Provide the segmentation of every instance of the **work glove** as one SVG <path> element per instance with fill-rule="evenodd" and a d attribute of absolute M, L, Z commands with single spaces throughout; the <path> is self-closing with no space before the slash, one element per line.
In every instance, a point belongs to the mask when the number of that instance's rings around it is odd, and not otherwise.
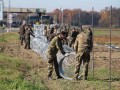
<path fill-rule="evenodd" d="M 66 53 L 65 56 L 69 56 L 69 53 Z"/>

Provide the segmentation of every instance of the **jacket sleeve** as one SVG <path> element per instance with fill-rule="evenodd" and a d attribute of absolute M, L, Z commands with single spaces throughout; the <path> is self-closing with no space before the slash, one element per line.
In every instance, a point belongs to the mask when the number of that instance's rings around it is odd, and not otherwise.
<path fill-rule="evenodd" d="M 74 44 L 74 49 L 76 53 L 78 50 L 78 37 L 77 37 Z"/>
<path fill-rule="evenodd" d="M 58 50 L 60 50 L 62 54 L 65 54 L 65 52 L 62 46 L 62 42 L 58 40 L 56 42 L 56 46 Z"/>
<path fill-rule="evenodd" d="M 35 36 L 32 31 L 30 31 L 30 36 L 31 34 L 34 38 Z"/>

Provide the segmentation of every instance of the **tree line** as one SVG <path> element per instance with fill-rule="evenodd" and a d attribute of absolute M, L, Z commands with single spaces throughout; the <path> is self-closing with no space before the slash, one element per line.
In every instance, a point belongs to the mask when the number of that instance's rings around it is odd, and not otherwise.
<path fill-rule="evenodd" d="M 48 13 L 48 15 L 50 15 L 55 22 L 62 23 L 62 15 L 63 17 L 63 21 L 65 24 L 77 26 L 84 25 L 92 25 L 92 24 L 97 27 L 109 27 L 110 23 L 110 8 L 107 7 L 103 9 L 99 12 L 95 11 L 84 11 L 80 9 L 74 9 L 72 10 L 68 9 L 64 9 L 62 12 L 60 9 L 56 9 L 52 12 Z M 115 27 L 120 27 L 120 8 L 114 8 L 116 7 L 112 8 L 112 26 Z M 92 21 L 93 19 L 93 23 Z"/>

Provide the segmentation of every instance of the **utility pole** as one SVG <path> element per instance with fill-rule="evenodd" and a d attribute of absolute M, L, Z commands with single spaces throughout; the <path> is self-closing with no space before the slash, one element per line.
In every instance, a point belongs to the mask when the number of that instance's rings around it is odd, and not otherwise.
<path fill-rule="evenodd" d="M 92 7 L 92 24 L 93 36 L 92 41 L 93 39 L 93 45 L 92 58 L 92 76 L 94 79 L 94 7 Z"/>
<path fill-rule="evenodd" d="M 7 17 L 7 29 L 8 27 L 7 32 L 11 31 L 10 30 L 10 29 L 12 21 L 12 14 L 10 14 L 11 1 L 9 0 L 8 8 Z"/>
<path fill-rule="evenodd" d="M 9 14 L 10 12 L 10 3 L 11 5 L 10 0 L 9 1 Z"/>
<path fill-rule="evenodd" d="M 61 7 L 59 7 L 60 13 L 61 18 L 60 19 L 62 20 L 61 23 L 61 27 L 63 24 L 63 10 Z"/>
<path fill-rule="evenodd" d="M 61 19 L 60 21 L 61 17 L 61 7 L 59 7 L 59 24 L 61 27 Z"/>
<path fill-rule="evenodd" d="M 112 5 L 110 8 L 110 44 L 109 57 L 110 58 L 109 65 L 109 90 L 111 90 L 111 36 L 112 32 L 111 34 L 112 24 Z"/>
<path fill-rule="evenodd" d="M 70 25 L 71 27 L 72 17 L 72 11 L 70 11 Z"/>
<path fill-rule="evenodd" d="M 9 0 L 9 16 L 10 18 L 9 19 L 12 18 L 12 15 L 10 16 L 10 13 L 11 1 Z M 11 24 L 10 20 L 9 22 L 10 26 L 9 24 L 9 28 L 10 30 Z"/>
<path fill-rule="evenodd" d="M 78 24 L 80 25 L 77 26 L 81 27 L 81 15 L 80 14 L 81 10 L 79 8 L 79 19 L 77 20 L 79 20 Z"/>
<path fill-rule="evenodd" d="M 64 17 L 63 18 L 64 13 L 64 9 L 61 9 L 62 15 L 62 25 L 63 27 L 63 23 Z"/>

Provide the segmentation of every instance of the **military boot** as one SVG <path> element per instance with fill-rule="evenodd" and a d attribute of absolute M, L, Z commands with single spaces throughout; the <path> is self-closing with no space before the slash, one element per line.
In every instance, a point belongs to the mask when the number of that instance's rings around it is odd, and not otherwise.
<path fill-rule="evenodd" d="M 80 74 L 79 79 L 83 80 L 87 80 L 87 77 L 83 76 L 85 75 L 81 75 Z"/>
<path fill-rule="evenodd" d="M 63 77 L 59 75 L 58 74 L 57 79 L 62 79 Z"/>

